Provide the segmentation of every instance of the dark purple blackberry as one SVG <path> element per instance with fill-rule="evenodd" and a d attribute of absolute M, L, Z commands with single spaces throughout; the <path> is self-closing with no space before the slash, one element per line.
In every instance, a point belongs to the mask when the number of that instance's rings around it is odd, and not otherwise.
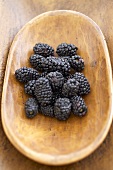
<path fill-rule="evenodd" d="M 49 105 L 47 106 L 41 106 L 40 110 L 43 115 L 47 116 L 54 117 L 54 110 L 53 106 Z"/>
<path fill-rule="evenodd" d="M 64 97 L 69 97 L 69 98 L 73 96 L 77 95 L 77 94 L 79 90 L 79 82 L 74 79 L 70 79 L 65 83 L 64 84 L 62 89 L 62 93 Z"/>
<path fill-rule="evenodd" d="M 63 61 L 60 59 L 56 57 L 49 57 L 45 58 L 41 56 L 37 55 L 32 55 L 30 58 L 30 62 L 33 67 L 38 70 L 47 72 L 51 72 L 58 71 L 62 73 L 63 74 L 68 74 L 70 71 L 70 65 L 67 61 Z"/>
<path fill-rule="evenodd" d="M 75 70 L 78 71 L 82 71 L 83 70 L 85 66 L 84 65 L 84 61 L 79 55 L 76 55 L 72 56 L 66 56 L 62 57 L 64 56 L 60 57 L 62 56 L 59 57 L 61 60 L 67 62 L 65 61 L 69 62 L 70 66 Z"/>
<path fill-rule="evenodd" d="M 58 45 L 56 52 L 59 56 L 71 56 L 75 55 L 78 49 L 74 44 L 60 43 L 62 44 Z"/>
<path fill-rule="evenodd" d="M 72 106 L 72 110 L 75 116 L 76 115 L 81 117 L 84 116 L 87 112 L 87 107 L 82 97 L 78 96 L 73 96 L 75 97 L 71 98 Z"/>
<path fill-rule="evenodd" d="M 37 54 L 41 55 L 45 57 L 52 56 L 54 55 L 54 50 L 50 45 L 42 43 L 37 43 L 39 44 L 36 44 L 33 48 L 34 53 Z"/>
<path fill-rule="evenodd" d="M 84 60 L 78 55 L 77 55 L 70 57 L 68 60 L 68 61 L 73 69 L 77 71 L 82 71 L 84 68 Z"/>
<path fill-rule="evenodd" d="M 38 113 L 38 103 L 35 98 L 30 98 L 26 101 L 25 105 L 25 109 L 26 115 L 28 118 L 31 118 L 35 117 Z"/>
<path fill-rule="evenodd" d="M 90 85 L 87 79 L 86 78 L 83 73 L 76 72 L 76 73 L 71 76 L 75 79 L 75 80 L 79 82 L 80 85 L 79 88 L 78 94 L 81 95 L 88 94 L 90 91 Z"/>
<path fill-rule="evenodd" d="M 18 68 L 15 72 L 15 75 L 16 79 L 23 83 L 26 83 L 31 80 L 35 80 L 39 78 L 40 76 L 37 70 L 36 70 L 32 68 L 23 67 L 19 69 Z"/>
<path fill-rule="evenodd" d="M 71 103 L 69 99 L 67 98 L 60 98 L 56 100 L 54 107 L 54 113 L 55 117 L 59 120 L 67 120 L 69 117 L 71 113 Z"/>
<path fill-rule="evenodd" d="M 36 81 L 38 80 L 33 80 L 29 81 L 27 84 L 26 83 L 24 87 L 25 93 L 30 95 L 34 96 L 34 92 L 36 84 Z"/>
<path fill-rule="evenodd" d="M 47 74 L 46 78 L 49 80 L 50 84 L 52 87 L 53 91 L 56 91 L 57 89 L 57 91 L 62 88 L 62 87 L 64 83 L 64 78 L 62 74 L 60 72 L 56 71 L 57 72 L 51 72 L 48 74 Z"/>
<path fill-rule="evenodd" d="M 38 101 L 41 105 L 45 106 L 50 104 L 52 99 L 52 91 L 51 87 L 49 83 L 49 80 L 45 78 L 42 77 L 40 78 L 36 81 L 35 92 L 34 92 L 36 97 Z"/>
<path fill-rule="evenodd" d="M 32 55 L 31 55 L 30 59 L 29 59 L 31 64 L 33 67 L 34 68 L 37 70 L 42 71 L 44 71 L 43 67 L 45 67 L 46 60 L 43 56 L 36 54 Z"/>

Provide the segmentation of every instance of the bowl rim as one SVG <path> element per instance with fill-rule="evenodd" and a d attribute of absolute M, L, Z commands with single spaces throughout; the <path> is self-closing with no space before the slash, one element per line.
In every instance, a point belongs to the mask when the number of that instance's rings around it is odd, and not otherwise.
<path fill-rule="evenodd" d="M 1 105 L 1 116 L 3 128 L 7 136 L 10 141 L 16 148 L 18 150 L 23 154 L 29 158 L 38 162 L 48 165 L 63 165 L 75 162 L 80 160 L 84 158 L 89 155 L 98 148 L 105 138 L 110 128 L 112 122 L 113 112 L 113 108 L 112 103 L 113 99 L 112 80 L 112 72 L 109 54 L 105 38 L 101 30 L 97 24 L 90 18 L 84 14 L 76 11 L 68 10 L 57 10 L 53 11 L 49 11 L 41 14 L 37 16 L 24 25 L 16 35 L 12 43 L 9 54 L 8 53 L 8 58 L 5 72 L 5 76 L 3 86 L 2 98 Z M 13 50 L 14 46 L 15 47 L 18 36 L 28 25 L 34 22 L 38 19 L 40 19 L 44 17 L 49 16 L 60 14 L 64 14 L 65 13 L 69 13 L 71 14 L 80 16 L 89 21 L 96 29 L 101 38 L 104 48 L 107 59 L 107 68 L 109 71 L 109 92 L 112 92 L 110 93 L 109 104 L 109 115 L 104 126 L 97 137 L 96 138 L 92 143 L 83 149 L 68 154 L 62 155 L 52 155 L 44 153 L 39 153 L 32 150 L 24 145 L 14 134 L 11 130 L 10 127 L 6 126 L 5 120 L 6 120 L 4 113 L 4 107 L 6 92 L 6 88 L 5 84 L 7 84 L 8 80 L 8 69 L 11 62 L 11 60 L 10 56 L 12 56 Z"/>

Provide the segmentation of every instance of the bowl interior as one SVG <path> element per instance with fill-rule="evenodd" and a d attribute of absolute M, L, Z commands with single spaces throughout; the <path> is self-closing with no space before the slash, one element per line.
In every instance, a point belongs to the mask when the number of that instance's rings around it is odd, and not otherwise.
<path fill-rule="evenodd" d="M 56 12 L 45 14 L 40 17 L 36 18 L 27 24 L 17 35 L 13 42 L 12 47 L 10 51 L 6 74 L 5 89 L 3 106 L 4 110 L 4 121 L 6 125 L 9 130 L 20 144 L 17 148 L 21 148 L 22 152 L 25 152 L 24 148 L 29 148 L 29 151 L 42 154 L 47 154 L 57 158 L 59 156 L 63 155 L 65 156 L 69 154 L 76 153 L 86 148 L 93 143 L 101 132 L 106 127 L 109 122 L 110 118 L 110 109 L 111 96 L 110 81 L 107 57 L 108 57 L 105 48 L 107 48 L 103 42 L 103 38 L 100 32 L 96 26 L 93 22 L 79 13 L 63 12 Z M 26 118 L 24 111 L 24 104 L 29 96 L 24 93 L 24 85 L 20 83 L 16 80 L 14 76 L 15 70 L 21 67 L 26 66 L 30 67 L 29 60 L 30 55 L 33 54 L 33 46 L 39 42 L 47 43 L 52 46 L 56 49 L 57 45 L 63 42 L 76 44 L 75 45 L 79 48 L 78 53 L 81 57 L 82 56 L 85 62 L 85 68 L 83 72 L 89 81 L 91 86 L 91 93 L 83 97 L 88 107 L 88 113 L 85 117 L 81 118 L 75 117 L 73 114 L 67 121 L 63 122 L 59 121 L 53 118 L 46 117 L 42 115 L 37 115 L 34 119 L 30 120 Z"/>

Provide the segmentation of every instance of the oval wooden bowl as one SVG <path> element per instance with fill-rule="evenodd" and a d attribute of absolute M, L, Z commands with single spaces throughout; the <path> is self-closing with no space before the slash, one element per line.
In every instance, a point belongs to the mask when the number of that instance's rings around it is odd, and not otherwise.
<path fill-rule="evenodd" d="M 107 46 L 103 35 L 99 27 L 88 17 L 78 12 L 63 10 L 59 11 L 51 11 L 38 16 L 25 25 L 19 32 L 14 39 L 10 51 L 8 58 L 3 89 L 2 102 L 2 121 L 5 132 L 11 142 L 21 153 L 34 160 L 45 164 L 54 165 L 62 165 L 77 161 L 85 157 L 94 151 L 102 142 L 105 138 L 111 125 L 113 112 L 112 103 L 112 77 L 111 66 Z M 24 108 L 24 103 L 29 96 L 25 95 L 23 85 L 16 81 L 14 76 L 15 70 L 23 66 L 30 66 L 28 60 L 31 54 L 33 53 L 32 48 L 36 42 L 42 42 L 50 44 L 56 49 L 57 45 L 63 42 L 75 44 L 79 49 L 77 53 L 85 59 L 85 68 L 83 72 L 88 79 L 91 85 L 91 93 L 84 97 L 86 103 L 88 107 L 88 114 L 83 118 L 79 118 L 72 115 L 67 121 L 63 122 L 57 120 L 53 118 L 45 117 L 42 115 L 37 115 L 34 119 L 30 120 L 25 117 Z"/>

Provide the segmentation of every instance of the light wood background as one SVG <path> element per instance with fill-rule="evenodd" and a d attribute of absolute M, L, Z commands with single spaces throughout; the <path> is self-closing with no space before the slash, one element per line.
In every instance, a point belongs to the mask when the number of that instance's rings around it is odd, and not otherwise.
<path fill-rule="evenodd" d="M 111 59 L 111 63 L 113 64 L 113 7 L 113 0 L 91 0 L 93 1 L 87 0 L 48 0 L 0 0 L 0 98 L 2 93 L 2 87 L 7 57 L 11 43 L 14 37 L 21 27 L 30 20 L 37 15 L 47 11 L 53 10 L 64 9 L 75 10 L 84 13 L 90 17 L 99 25 L 105 36 L 108 46 Z M 92 154 L 90 156 L 79 162 L 68 165 L 67 166 L 57 167 L 42 165 L 32 161 L 25 157 L 16 150 L 11 144 L 8 140 L 3 131 L 1 123 L 0 124 L 0 170 L 39 170 L 96 170 L 113 170 L 113 126 L 112 126 L 108 135 L 106 139 L 102 145 Z"/>

